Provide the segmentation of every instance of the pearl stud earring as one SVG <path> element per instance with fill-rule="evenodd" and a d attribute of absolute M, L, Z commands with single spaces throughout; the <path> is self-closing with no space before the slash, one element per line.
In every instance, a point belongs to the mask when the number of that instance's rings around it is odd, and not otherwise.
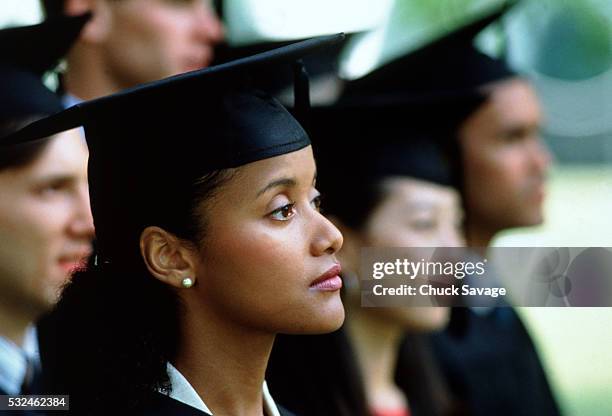
<path fill-rule="evenodd" d="M 194 283 L 193 279 L 187 277 L 182 280 L 182 286 L 185 288 L 190 288 L 192 287 Z"/>

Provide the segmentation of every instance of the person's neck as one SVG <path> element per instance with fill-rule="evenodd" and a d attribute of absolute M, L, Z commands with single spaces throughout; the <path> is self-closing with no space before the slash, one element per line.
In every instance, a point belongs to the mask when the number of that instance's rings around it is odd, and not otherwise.
<path fill-rule="evenodd" d="M 260 332 L 238 325 L 228 325 L 227 318 L 220 317 L 199 309 L 193 309 L 185 317 L 182 327 L 182 337 L 176 362 L 173 363 L 186 378 L 214 414 L 251 415 L 263 415 L 263 384 L 268 360 L 274 340 L 274 334 Z"/>
<path fill-rule="evenodd" d="M 0 336 L 4 337 L 19 346 L 23 345 L 25 335 L 28 327 L 33 321 L 30 317 L 23 316 L 23 314 L 16 313 L 15 311 L 10 309 L 5 302 L 0 303 Z"/>
<path fill-rule="evenodd" d="M 489 227 L 488 227 L 473 223 L 468 223 L 465 228 L 467 245 L 471 248 L 475 249 L 480 255 L 485 255 L 487 250 L 490 246 L 493 239 L 499 230 L 495 230 Z"/>
<path fill-rule="evenodd" d="M 406 406 L 406 399 L 395 383 L 394 378 L 398 355 L 398 350 L 404 331 L 402 327 L 392 323 L 385 319 L 377 316 L 370 310 L 364 310 L 360 308 L 353 308 L 349 313 L 347 321 L 350 339 L 355 350 L 363 378 L 364 386 L 369 407 L 373 409 L 388 408 L 398 408 Z"/>
<path fill-rule="evenodd" d="M 64 88 L 67 93 L 81 100 L 90 100 L 118 92 L 125 88 L 118 83 L 114 79 L 99 55 L 92 51 L 83 49 L 79 51 L 79 60 L 68 58 L 68 69 L 63 75 Z"/>

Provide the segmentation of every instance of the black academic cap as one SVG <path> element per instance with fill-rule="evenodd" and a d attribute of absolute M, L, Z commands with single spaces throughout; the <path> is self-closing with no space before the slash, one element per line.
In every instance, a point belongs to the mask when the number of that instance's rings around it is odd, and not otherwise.
<path fill-rule="evenodd" d="M 156 225 L 172 231 L 187 229 L 191 221 L 187 214 L 196 189 L 194 184 L 199 178 L 219 170 L 238 167 L 248 163 L 296 151 L 310 145 L 309 137 L 291 114 L 277 101 L 257 88 L 257 78 L 278 65 L 287 65 L 309 53 L 340 41 L 343 35 L 334 35 L 305 41 L 250 57 L 153 82 L 122 92 L 79 104 L 51 117 L 33 123 L 11 137 L 20 143 L 83 125 L 90 152 L 89 163 L 90 196 L 96 232 L 98 248 L 104 258 L 116 258 L 139 247 L 137 242 L 143 227 Z"/>
<path fill-rule="evenodd" d="M 318 176 L 317 187 L 322 192 L 325 211 L 341 219 L 346 226 L 360 228 L 379 202 L 382 195 L 380 184 L 386 179 L 393 177 L 415 179 L 447 187 L 459 188 L 461 183 L 460 167 L 458 163 L 458 153 L 455 149 L 456 140 L 452 140 L 451 132 L 441 126 L 438 116 L 439 107 L 417 106 L 372 106 L 345 106 L 337 105 L 311 108 L 306 126 L 313 143 L 313 149 L 317 162 Z"/>
<path fill-rule="evenodd" d="M 342 82 L 338 75 L 338 67 L 339 57 L 343 49 L 349 41 L 356 33 L 347 33 L 343 40 L 327 48 L 319 53 L 306 56 L 301 60 L 310 80 L 311 92 L 315 101 L 319 100 L 320 90 L 317 86 L 321 80 L 327 81 L 325 88 L 337 81 L 338 88 Z M 270 41 L 238 46 L 234 46 L 227 44 L 219 44 L 215 51 L 215 64 L 219 64 L 288 45 L 297 41 Z M 291 99 L 290 88 L 293 84 L 294 74 L 288 68 L 276 67 L 269 70 L 260 79 L 265 90 L 270 92 L 284 104 L 290 105 Z M 330 90 L 326 90 L 324 94 L 329 94 Z"/>
<path fill-rule="evenodd" d="M 49 115 L 62 110 L 61 101 L 55 94 L 45 87 L 41 79 L 44 73 L 53 69 L 68 51 L 78 36 L 83 26 L 90 17 L 90 14 L 72 17 L 64 16 L 47 20 L 39 24 L 0 30 L 0 123 L 35 116 Z"/>
<path fill-rule="evenodd" d="M 361 183 L 391 176 L 406 176 L 457 188 L 461 186 L 459 151 L 456 139 L 457 130 L 462 121 L 487 99 L 480 87 L 493 81 L 515 76 L 502 61 L 493 59 L 479 52 L 473 45 L 474 37 L 503 14 L 508 6 L 503 5 L 489 11 L 475 21 L 417 50 L 389 63 L 360 79 L 347 82 L 342 95 L 333 107 L 313 109 L 309 122 L 309 132 L 315 145 L 322 182 L 331 176 L 339 181 Z M 347 169 L 338 169 L 339 164 L 327 156 L 337 154 L 354 165 Z M 328 127 L 335 119 L 335 132 Z"/>
<path fill-rule="evenodd" d="M 364 99 L 385 104 L 408 102 L 429 102 L 450 97 L 454 98 L 461 95 L 470 95 L 484 85 L 517 75 L 501 60 L 492 58 L 479 51 L 474 44 L 474 38 L 486 27 L 500 18 L 515 2 L 505 2 L 488 10 L 476 20 L 418 49 L 388 63 L 361 78 L 348 83 L 344 92 L 344 98 L 353 102 L 357 102 Z"/>
<path fill-rule="evenodd" d="M 0 63 L 26 69 L 35 74 L 41 76 L 47 71 L 52 70 L 61 58 L 67 53 L 78 36 L 83 26 L 91 17 L 90 13 L 77 16 L 59 16 L 35 25 L 11 28 L 0 30 Z"/>
<path fill-rule="evenodd" d="M 457 153 L 454 146 L 452 120 L 440 123 L 440 115 L 450 110 L 446 108 L 460 105 L 455 98 L 442 104 L 433 105 L 427 104 L 399 105 L 382 106 L 376 105 L 348 105 L 338 104 L 331 106 L 312 108 L 308 116 L 307 130 L 312 140 L 321 179 L 321 183 L 337 181 L 339 187 L 346 186 L 351 182 L 359 185 L 393 176 L 409 177 L 445 186 L 460 187 L 460 176 L 457 171 L 458 167 Z M 482 102 L 482 97 L 461 97 L 462 105 L 473 106 L 477 102 Z"/>

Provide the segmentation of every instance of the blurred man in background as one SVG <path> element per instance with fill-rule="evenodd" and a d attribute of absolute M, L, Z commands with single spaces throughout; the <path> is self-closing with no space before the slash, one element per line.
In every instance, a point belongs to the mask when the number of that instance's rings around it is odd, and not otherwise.
<path fill-rule="evenodd" d="M 539 135 L 541 120 L 541 110 L 534 89 L 526 80 L 516 76 L 498 81 L 485 87 L 488 99 L 464 120 L 458 135 L 463 158 L 464 178 L 464 197 L 467 213 L 466 232 L 470 247 L 487 248 L 498 232 L 511 228 L 537 225 L 543 222 L 543 204 L 545 192 L 545 178 L 550 162 L 550 156 Z"/>
<path fill-rule="evenodd" d="M 513 75 L 485 85 L 482 90 L 486 95 L 485 101 L 464 119 L 457 133 L 462 160 L 463 178 L 463 197 L 466 214 L 465 228 L 468 245 L 484 257 L 496 233 L 511 228 L 542 224 L 545 180 L 550 161 L 550 156 L 539 135 L 541 112 L 533 87 L 524 79 Z M 432 337 L 433 347 L 457 394 L 466 397 L 471 415 L 531 415 L 556 416 L 559 412 L 537 353 L 530 336 L 516 312 L 502 301 L 493 308 L 457 308 L 453 310 L 452 326 L 448 332 Z"/>
<path fill-rule="evenodd" d="M 68 105 L 80 100 L 91 99 L 119 91 L 136 85 L 208 66 L 212 60 L 214 47 L 223 39 L 223 28 L 210 3 L 204 0 L 169 1 L 165 0 L 41 0 L 47 16 L 62 14 L 75 15 L 90 11 L 94 16 L 85 27 L 75 46 L 67 56 L 67 68 L 63 80 Z"/>
<path fill-rule="evenodd" d="M 42 75 L 56 66 L 58 60 L 65 54 L 87 20 L 87 16 L 55 18 L 37 25 L 0 30 L 0 196 L 0 310 L 0 394 L 25 394 L 33 392 L 34 374 L 40 370 L 35 333 L 31 325 L 53 306 L 57 299 L 60 288 L 89 255 L 93 236 L 93 225 L 87 188 L 87 148 L 76 129 L 28 144 L 10 144 L 5 141 L 6 136 L 35 120 L 62 110 L 62 101 L 41 82 Z"/>
<path fill-rule="evenodd" d="M 474 49 L 472 40 L 484 26 L 471 25 L 460 42 L 470 41 L 459 67 L 464 71 L 459 84 L 462 94 L 479 94 L 484 101 L 467 112 L 455 133 L 462 163 L 463 177 L 462 193 L 466 215 L 465 229 L 468 245 L 484 257 L 496 234 L 506 229 L 538 225 L 543 222 L 543 205 L 545 193 L 545 181 L 551 158 L 540 137 L 542 119 L 541 108 L 534 89 L 528 80 L 511 71 L 503 61 L 488 57 Z M 531 337 L 516 312 L 506 302 L 499 302 L 492 308 L 455 308 L 449 331 L 432 337 L 432 345 L 455 393 L 465 399 L 467 409 L 470 415 L 509 415 L 557 416 L 559 411 Z"/>

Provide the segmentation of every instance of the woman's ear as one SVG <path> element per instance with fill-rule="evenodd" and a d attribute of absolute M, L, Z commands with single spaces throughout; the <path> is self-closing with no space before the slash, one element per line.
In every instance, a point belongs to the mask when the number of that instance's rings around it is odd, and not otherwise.
<path fill-rule="evenodd" d="M 196 283 L 196 258 L 197 252 L 191 244 L 179 238 L 163 229 L 158 227 L 151 226 L 146 228 L 141 234 L 140 241 L 140 246 L 141 254 L 150 273 L 156 278 L 161 281 L 177 288 L 188 288 Z"/>

